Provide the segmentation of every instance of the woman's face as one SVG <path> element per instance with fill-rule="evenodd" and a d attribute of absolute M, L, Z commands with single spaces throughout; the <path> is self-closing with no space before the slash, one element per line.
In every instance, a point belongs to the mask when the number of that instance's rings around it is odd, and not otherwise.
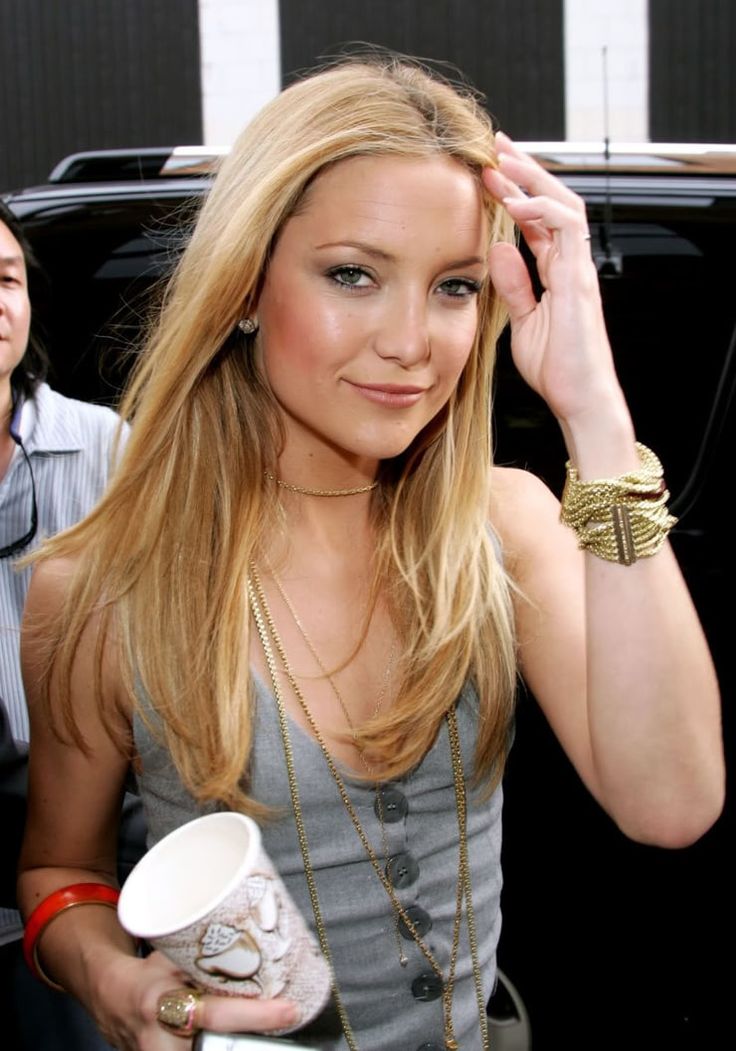
<path fill-rule="evenodd" d="M 13 370 L 23 357 L 28 344 L 31 313 L 24 257 L 20 246 L 6 225 L 0 220 L 0 383 L 5 384 Z"/>
<path fill-rule="evenodd" d="M 359 157 L 340 162 L 324 171 L 314 182 L 301 209 L 287 221 L 276 244 L 258 304 L 259 352 L 265 373 L 282 412 L 287 436 L 285 455 L 296 467 L 345 460 L 366 471 L 375 471 L 376 461 L 402 453 L 449 399 L 473 347 L 478 317 L 478 287 L 485 278 L 487 228 L 478 181 L 459 163 L 443 155 L 432 158 Z"/>

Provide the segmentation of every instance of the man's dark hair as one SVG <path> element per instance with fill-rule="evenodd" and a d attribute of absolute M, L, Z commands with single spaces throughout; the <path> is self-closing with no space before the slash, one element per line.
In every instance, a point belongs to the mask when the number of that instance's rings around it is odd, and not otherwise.
<path fill-rule="evenodd" d="M 11 385 L 14 396 L 19 394 L 25 397 L 32 396 L 36 388 L 46 377 L 49 367 L 49 359 L 39 334 L 39 322 L 36 316 L 36 310 L 31 310 L 31 325 L 28 344 L 24 356 L 11 374 Z M 32 307 L 46 286 L 46 279 L 20 222 L 6 204 L 0 198 L 0 220 L 8 229 L 18 243 L 23 254 L 28 280 L 28 289 Z"/>

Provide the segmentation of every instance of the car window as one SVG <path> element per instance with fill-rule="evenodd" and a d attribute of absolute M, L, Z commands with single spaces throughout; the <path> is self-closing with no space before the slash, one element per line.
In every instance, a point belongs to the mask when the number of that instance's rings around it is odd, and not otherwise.
<path fill-rule="evenodd" d="M 617 208 L 610 229 L 610 266 L 601 265 L 601 292 L 618 374 L 628 399 L 639 439 L 657 450 L 664 463 L 673 497 L 686 486 L 714 408 L 716 393 L 736 321 L 727 229 L 734 226 L 736 207 L 684 208 L 649 204 Z M 497 452 L 499 459 L 520 461 L 541 474 L 558 493 L 562 485 L 564 449 L 557 426 L 544 405 L 513 373 L 507 346 L 502 347 L 497 388 Z M 601 233 L 599 210 L 591 209 L 592 248 L 600 263 L 604 262 L 606 236 Z"/>
<path fill-rule="evenodd" d="M 53 366 L 52 382 L 62 393 L 85 400 L 114 403 L 118 397 L 150 312 L 151 294 L 172 269 L 197 206 L 198 199 L 148 198 L 83 201 L 37 209 L 24 220 L 26 231 L 48 279 L 49 291 L 43 319 L 45 334 Z"/>
<path fill-rule="evenodd" d="M 638 438 L 659 452 L 675 500 L 687 487 L 710 420 L 736 316 L 731 294 L 730 261 L 726 256 L 736 218 L 736 199 L 709 192 L 668 194 L 642 186 L 634 192 L 612 194 L 608 206 L 600 184 L 585 193 L 593 239 L 590 245 L 599 266 L 602 296 L 617 369 L 632 410 Z M 28 204 L 20 196 L 14 204 L 51 282 L 50 300 L 45 315 L 55 383 L 62 392 L 83 399 L 115 403 L 149 317 L 151 292 L 170 270 L 202 197 L 135 192 L 98 195 Z M 559 493 L 563 484 L 565 452 L 559 429 L 542 400 L 523 383 L 511 363 L 507 334 L 501 342 L 495 393 L 495 451 L 498 462 L 526 466 L 538 473 Z"/>

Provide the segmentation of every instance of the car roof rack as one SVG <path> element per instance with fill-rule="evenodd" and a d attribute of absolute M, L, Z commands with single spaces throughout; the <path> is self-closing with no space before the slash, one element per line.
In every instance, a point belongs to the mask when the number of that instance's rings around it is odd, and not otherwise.
<path fill-rule="evenodd" d="M 559 142 L 517 142 L 520 148 L 536 157 L 550 170 L 570 173 L 611 172 L 621 171 L 627 173 L 643 172 L 665 174 L 723 175 L 736 175 L 736 144 L 686 143 L 619 142 L 607 144 L 603 141 L 583 142 Z"/>
<path fill-rule="evenodd" d="M 183 146 L 142 148 L 134 150 L 118 149 L 87 151 L 68 155 L 55 166 L 48 177 L 49 183 L 86 183 L 120 181 L 142 181 L 153 180 L 163 177 L 196 177 L 213 173 L 220 159 L 227 151 L 226 147 Z"/>
<path fill-rule="evenodd" d="M 536 156 L 549 170 L 570 173 L 608 172 L 713 175 L 736 175 L 736 144 L 615 142 L 608 145 L 601 141 L 585 142 L 559 141 L 524 141 L 516 143 L 521 149 Z M 192 178 L 212 175 L 230 147 L 192 145 L 188 146 L 87 151 L 68 155 L 55 166 L 48 178 L 49 183 L 86 183 L 120 181 L 148 181 L 163 178 Z"/>

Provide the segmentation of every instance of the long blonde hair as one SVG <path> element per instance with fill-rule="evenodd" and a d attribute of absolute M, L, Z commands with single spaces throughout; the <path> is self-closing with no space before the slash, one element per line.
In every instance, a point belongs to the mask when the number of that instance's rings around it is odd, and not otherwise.
<path fill-rule="evenodd" d="M 264 472 L 275 468 L 281 437 L 273 400 L 235 324 L 255 306 L 273 242 L 314 178 L 328 165 L 359 155 L 452 156 L 476 175 L 494 160 L 492 123 L 476 98 L 408 60 L 385 56 L 344 62 L 297 82 L 268 104 L 245 130 L 222 165 L 166 293 L 120 412 L 134 422 L 123 460 L 102 502 L 84 521 L 48 542 L 37 557 L 75 556 L 78 565 L 52 638 L 47 690 L 54 670 L 54 708 L 64 728 L 83 746 L 69 694 L 71 669 L 81 636 L 93 613 L 102 617 L 101 633 L 110 627 L 132 703 L 141 709 L 140 686 L 152 700 L 166 745 L 185 785 L 197 798 L 257 812 L 258 804 L 247 795 L 247 760 L 252 744 L 252 700 L 248 661 L 249 617 L 245 599 L 248 568 L 277 512 L 272 488 L 263 487 Z M 366 729 L 365 741 L 385 777 L 397 777 L 411 769 L 430 746 L 445 712 L 468 680 L 481 699 L 476 771 L 493 785 L 502 771 L 515 686 L 516 665 L 509 587 L 488 529 L 491 440 L 490 401 L 496 342 L 506 317 L 488 281 L 481 293 L 478 330 L 469 360 L 450 403 L 400 458 L 383 464 L 375 505 L 380 579 L 398 613 L 404 651 L 402 685 L 392 709 Z M 490 241 L 514 239 L 510 221 L 486 194 Z"/>

